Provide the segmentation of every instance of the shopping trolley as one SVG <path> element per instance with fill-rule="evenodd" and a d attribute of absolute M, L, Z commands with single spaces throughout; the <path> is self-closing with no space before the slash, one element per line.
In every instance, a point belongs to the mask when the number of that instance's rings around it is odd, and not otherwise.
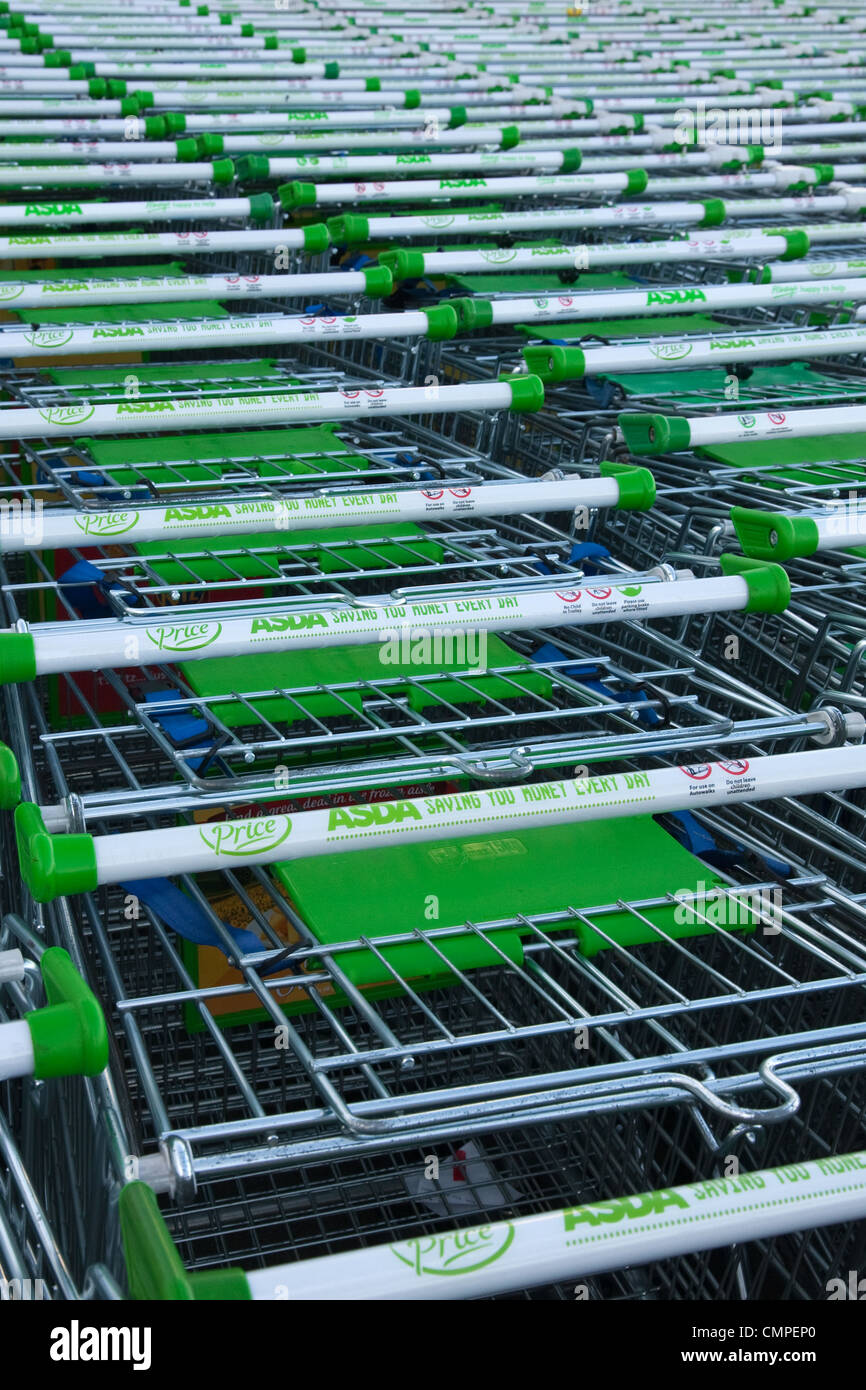
<path fill-rule="evenodd" d="M 483 1267 L 507 1271 L 485 1284 L 464 1266 L 464 1296 L 500 1295 L 538 1284 L 560 1297 L 584 1279 L 593 1297 L 815 1297 L 862 1259 L 862 1226 L 831 1224 L 860 1216 L 863 1100 L 862 717 L 856 705 L 827 696 L 806 709 L 725 662 L 705 632 L 732 621 L 785 632 L 788 582 L 772 563 L 733 564 L 693 511 L 701 479 L 678 479 L 691 530 L 673 567 L 666 507 L 648 509 L 651 469 L 630 469 L 617 432 L 618 399 L 543 389 L 530 372 L 496 380 L 512 349 L 499 328 L 461 349 L 385 339 L 385 320 L 432 306 L 407 301 L 356 344 L 348 332 L 282 345 L 229 328 L 145 337 L 148 363 L 104 366 L 20 359 L 0 415 L 4 503 L 20 502 L 20 532 L 4 536 L 7 678 L 2 695 L 11 754 L 0 757 L 6 835 L 14 803 L 21 911 L 84 966 L 111 1027 L 111 1063 L 38 1123 L 27 1095 L 13 1115 L 18 1155 L 77 1289 L 288 1294 L 304 1261 L 334 1287 L 340 1258 L 394 1266 L 425 1296 L 435 1278 L 425 1248 L 467 1249 L 481 1224 L 493 1234 Z M 542 1213 L 582 1234 L 609 1198 L 621 1211 L 725 1200 L 715 1240 L 756 1236 L 733 1251 L 658 1244 L 603 1255 L 597 1262 L 524 1263 L 524 1217 Z M 546 56 L 523 16 L 471 11 L 452 39 L 467 54 L 503 32 L 527 62 L 512 103 L 475 79 L 463 115 L 444 105 L 439 125 L 518 119 L 521 142 L 593 121 L 581 77 L 529 107 Z M 721 288 L 725 265 L 743 273 L 792 249 L 778 222 L 856 215 L 857 190 L 745 199 L 767 187 L 762 170 L 730 184 L 723 216 L 752 241 L 687 271 L 690 287 Z M 462 659 L 364 667 L 375 642 L 324 646 L 324 624 L 360 635 L 387 612 L 400 650 L 406 614 L 431 631 L 460 609 L 478 629 L 496 604 L 506 616 L 483 670 Z M 445 92 L 455 69 L 419 74 L 416 104 L 384 111 L 380 88 L 350 109 L 372 56 L 346 42 L 346 100 L 312 122 L 314 135 L 382 142 L 417 130 L 424 92 Z M 190 136 L 234 140 L 290 126 L 244 73 L 200 112 L 192 85 L 156 86 L 156 110 L 177 99 Z M 771 335 L 797 334 L 847 382 L 857 325 L 754 327 L 768 300 L 734 284 L 717 338 L 762 337 L 761 373 Z M 674 115 L 658 97 L 703 90 L 664 71 L 632 99 L 632 71 L 602 86 L 596 130 Z M 193 274 L 267 274 L 272 245 L 243 227 L 209 233 Z M 318 95 L 323 12 L 268 16 L 272 52 L 303 42 Z M 801 1181 L 828 1192 L 784 1226 L 755 1224 L 753 1194 Z M 242 618 L 311 638 L 295 652 L 229 643 Z M 105 52 L 70 29 L 77 58 L 112 70 L 195 59 Z M 171 219 L 198 216 L 179 198 L 151 244 L 118 230 L 122 255 L 171 250 Z M 695 162 L 651 168 L 665 227 L 676 177 L 709 178 Z M 115 639 L 160 629 L 155 662 L 138 674 Z M 676 283 L 633 239 L 643 213 L 617 220 L 651 287 Z M 103 235 L 51 234 L 45 254 L 99 255 Z M 815 120 L 792 62 L 781 99 L 795 122 Z M 489 237 L 528 226 L 524 212 L 503 211 L 465 229 Z M 166 632 L 219 626 L 210 660 Z M 72 1125 L 87 1165 L 50 1164 Z M 387 234 L 370 221 L 331 229 L 337 242 Z M 328 505 L 329 537 L 291 525 L 301 506 L 317 522 Z M 722 1163 L 733 1151 L 749 1172 L 732 1194 Z M 70 666 L 103 661 L 101 695 Z M 663 503 L 684 463 L 661 457 Z M 459 211 L 448 228 L 425 226 L 418 240 L 462 235 Z M 414 40 L 436 23 L 421 13 L 406 23 Z M 592 383 L 609 363 L 584 346 Z M 712 74 L 706 95 L 741 99 Z M 695 200 L 682 223 L 720 214 Z M 655 42 L 671 37 L 642 16 L 637 27 Z M 62 549 L 91 567 L 68 577 Z M 601 230 L 612 211 L 577 209 Z M 22 525 L 40 503 L 41 537 Z M 760 83 L 744 107 L 775 99 Z"/>

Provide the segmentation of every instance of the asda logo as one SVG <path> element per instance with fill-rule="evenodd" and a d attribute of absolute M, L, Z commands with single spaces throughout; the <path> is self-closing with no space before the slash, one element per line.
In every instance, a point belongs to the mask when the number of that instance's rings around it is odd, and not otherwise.
<path fill-rule="evenodd" d="M 440 180 L 440 190 L 467 188 L 487 187 L 487 181 L 483 178 L 470 178 L 472 179 Z"/>
<path fill-rule="evenodd" d="M 53 238 L 49 236 L 13 236 L 8 239 L 11 245 L 49 245 L 53 243 Z"/>
<path fill-rule="evenodd" d="M 133 326 L 118 326 L 120 327 L 98 328 L 94 328 L 92 337 L 95 339 L 106 338 L 117 338 L 133 336 L 144 336 L 144 331 L 142 328 Z"/>
<path fill-rule="evenodd" d="M 583 1225 L 594 1227 L 604 1224 L 618 1223 L 624 1220 L 633 1220 L 662 1214 L 671 1207 L 689 1210 L 689 1203 L 681 1194 L 671 1189 L 662 1189 L 655 1192 L 632 1196 L 566 1210 L 563 1214 L 565 1231 L 570 1232 Z"/>
<path fill-rule="evenodd" d="M 87 288 L 86 284 L 82 284 L 82 282 L 52 282 L 44 284 L 41 288 L 41 292 L 46 294 L 51 293 L 70 293 L 82 290 Z"/>
<path fill-rule="evenodd" d="M 136 510 L 126 512 L 108 513 L 77 516 L 73 518 L 79 529 L 86 534 L 101 537 L 113 537 L 123 534 L 133 528 L 138 520 L 139 514 Z"/>
<path fill-rule="evenodd" d="M 284 113 L 287 119 L 312 121 L 310 120 L 317 120 L 324 121 L 328 119 L 327 113 L 323 112 L 307 111 L 288 111 Z M 284 99 L 288 101 L 291 99 L 291 94 Z"/>
<path fill-rule="evenodd" d="M 683 342 L 663 342 L 655 345 L 649 345 L 650 352 L 658 359 L 668 361 L 684 359 L 692 352 L 692 344 Z"/>
<path fill-rule="evenodd" d="M 73 330 L 61 328 L 44 328 L 24 335 L 25 340 L 33 346 L 50 350 L 59 348 L 69 343 L 73 337 Z"/>
<path fill-rule="evenodd" d="M 29 204 L 25 206 L 25 216 L 55 217 L 73 215 L 82 215 L 82 207 L 76 203 L 54 203 L 52 204 Z"/>
<path fill-rule="evenodd" d="M 423 820 L 423 814 L 417 805 L 409 800 L 391 802 L 363 804 L 331 810 L 329 816 L 328 831 L 339 829 L 363 829 L 398 824 L 407 819 L 419 821 Z"/>
<path fill-rule="evenodd" d="M 230 509 L 224 505 L 191 506 L 171 507 L 166 509 L 164 519 L 166 523 L 175 521 L 180 522 L 202 521 L 220 518 L 231 518 Z"/>
<path fill-rule="evenodd" d="M 40 416 L 49 424 L 61 424 L 76 425 L 86 422 L 94 413 L 95 408 L 87 403 L 83 403 L 75 405 L 57 405 L 39 411 Z"/>
<path fill-rule="evenodd" d="M 148 640 L 160 650 L 172 653 L 181 653 L 202 649 L 211 645 L 219 636 L 222 630 L 222 624 L 218 622 L 205 622 L 174 625 L 155 628 L 146 632 Z"/>
<path fill-rule="evenodd" d="M 515 1231 L 512 1223 L 500 1223 L 451 1233 L 414 1239 L 390 1247 L 392 1253 L 419 1278 L 424 1275 L 450 1277 L 469 1274 L 491 1265 L 505 1254 L 514 1241 Z"/>
<path fill-rule="evenodd" d="M 276 633 L 307 630 L 315 627 L 319 627 L 327 630 L 329 626 L 327 619 L 321 613 L 302 613 L 272 617 L 260 617 L 252 620 L 251 629 L 251 635 L 261 632 Z"/>
<path fill-rule="evenodd" d="M 117 414 L 139 414 L 173 412 L 175 405 L 171 402 L 128 402 L 117 405 Z"/>
<path fill-rule="evenodd" d="M 200 828 L 202 842 L 217 856 L 244 858 L 269 852 L 284 842 L 291 833 L 291 822 L 287 815 L 229 822 L 219 822 Z"/>
<path fill-rule="evenodd" d="M 752 348 L 756 346 L 754 340 L 746 338 L 733 339 L 714 341 L 710 343 L 710 351 L 728 351 L 746 348 Z"/>
<path fill-rule="evenodd" d="M 431 159 L 429 155 L 423 154 L 410 154 L 402 155 L 398 154 L 396 157 L 396 164 L 427 164 L 431 163 Z"/>
<path fill-rule="evenodd" d="M 706 301 L 706 295 L 702 290 L 694 288 L 665 291 L 652 291 L 648 292 L 646 301 L 647 305 L 659 304 L 663 305 L 680 304 L 686 304 Z"/>

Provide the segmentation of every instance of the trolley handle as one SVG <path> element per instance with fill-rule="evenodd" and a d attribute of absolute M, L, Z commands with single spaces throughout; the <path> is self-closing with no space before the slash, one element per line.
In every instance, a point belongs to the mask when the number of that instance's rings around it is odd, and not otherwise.
<path fill-rule="evenodd" d="M 711 1177 L 676 1187 L 587 1203 L 547 1213 L 442 1233 L 423 1231 L 401 1242 L 298 1261 L 248 1273 L 238 1267 L 190 1273 L 185 1268 L 158 1205 L 155 1193 L 142 1180 L 126 1184 L 119 1196 L 120 1221 L 129 1288 L 133 1300 L 184 1301 L 211 1300 L 407 1300 L 482 1296 L 580 1277 L 818 1227 L 856 1221 L 866 1216 L 866 1150 L 757 1172 L 733 1180 Z"/>
<path fill-rule="evenodd" d="M 108 1061 L 108 1032 L 103 1012 L 95 996 L 76 969 L 68 953 L 60 947 L 49 947 L 42 954 L 39 965 L 48 1004 L 29 1012 L 20 1020 L 0 1024 L 0 1081 L 23 1076 L 45 1079 L 53 1077 L 96 1076 L 104 1070 Z M 27 966 L 19 950 L 0 953 L 0 978 L 23 980 Z"/>

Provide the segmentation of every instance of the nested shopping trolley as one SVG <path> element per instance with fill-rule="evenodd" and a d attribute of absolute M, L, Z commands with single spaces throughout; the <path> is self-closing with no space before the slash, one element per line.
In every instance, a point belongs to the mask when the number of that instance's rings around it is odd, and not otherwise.
<path fill-rule="evenodd" d="M 813 715 L 792 715 L 676 658 L 634 663 L 626 639 L 591 638 L 563 619 L 508 635 L 513 654 L 483 673 L 459 670 L 333 686 L 326 708 L 320 683 L 258 691 L 231 687 L 211 694 L 175 684 L 125 700 L 126 721 L 105 721 L 94 703 L 64 731 L 46 725 L 44 682 L 19 684 L 7 694 L 26 797 L 17 817 L 22 862 L 52 932 L 71 918 L 115 1027 L 116 1069 L 100 1118 L 105 1176 L 130 1176 L 161 1195 L 185 1264 L 194 1271 L 339 1250 L 357 1241 L 450 1230 L 457 1217 L 549 1210 L 584 1197 L 673 1182 L 694 1163 L 712 1175 L 715 1152 L 731 1132 L 800 1135 L 780 1152 L 812 1157 L 829 1105 L 840 1106 L 855 1150 L 856 1109 L 840 1101 L 839 1071 L 858 1073 L 861 936 L 856 896 L 834 884 L 851 870 L 846 852 L 817 869 L 803 849 L 817 810 L 782 843 L 772 811 L 751 803 L 750 757 L 759 777 L 794 776 L 759 790 L 805 790 L 815 764 L 810 748 L 859 731 Z M 447 834 L 344 858 L 349 876 L 324 876 L 314 854 L 305 889 L 287 847 L 311 816 L 386 831 L 431 814 Z M 686 845 L 649 818 L 580 823 L 583 837 L 602 824 L 613 838 L 591 847 L 549 809 L 571 794 L 611 800 L 618 786 L 640 794 L 687 754 L 670 807 Z M 61 877 L 104 830 L 142 836 L 125 881 L 39 880 L 49 842 Z M 147 849 L 166 824 L 177 847 L 189 828 L 219 844 L 244 825 L 230 870 L 195 868 L 177 884 L 147 877 L 149 865 L 174 878 L 171 856 Z M 84 1268 L 119 1258 L 119 1223 L 109 1206 L 104 1220 L 64 1234 Z M 279 801 L 267 823 L 290 830 L 268 862 L 287 865 L 276 878 L 242 843 L 256 845 L 261 799 L 261 767 Z M 748 1280 L 739 1263 L 722 1272 L 704 1255 L 676 1275 L 698 1293 Z M 694 838 L 691 785 L 730 804 L 701 816 L 715 849 Z M 822 1118 L 799 1134 L 794 1086 L 815 1084 Z M 25 1154 L 51 1212 L 62 1207 L 62 1179 Z M 152 1230 L 155 1216 L 146 1196 L 124 1198 L 122 1224 Z M 806 1279 L 849 1250 L 813 1236 Z M 627 894 L 611 850 L 627 832 L 635 863 Z M 130 1281 L 139 1294 L 149 1287 L 146 1259 L 129 1234 Z M 697 581 L 641 573 L 627 588 L 674 588 Z M 507 592 L 509 581 L 476 574 L 473 601 Z M 650 1286 L 629 1274 L 596 1288 L 633 1296 Z M 451 1189 L 466 1178 L 471 1206 L 458 1207 Z M 561 879 L 582 864 L 579 900 Z M 432 1190 L 423 1174 L 431 1154 L 442 1162 Z M 542 779 L 578 767 L 589 776 L 559 783 Z M 484 804 L 498 808 L 494 825 L 475 824 Z M 213 745 L 217 719 L 234 740 Z M 404 583 L 423 593 L 404 558 Z M 772 897 L 786 872 L 782 909 Z M 722 769 L 699 760 L 723 752 Z M 783 1257 L 765 1263 L 782 1279 Z M 31 731 L 38 756 L 23 758 Z M 592 601 L 606 603 L 602 575 Z M 299 1234 L 310 1219 L 321 1236 Z M 850 768 L 856 749 L 838 749 Z M 14 581 L 6 601 L 22 601 Z"/>
<path fill-rule="evenodd" d="M 573 206 L 545 210 L 537 172 L 501 192 L 538 201 L 473 216 L 465 189 L 427 218 L 338 218 L 323 235 L 311 219 L 340 186 L 290 187 L 277 215 L 268 196 L 226 186 L 199 216 L 191 199 L 35 212 L 43 252 L 72 263 L 65 300 L 107 317 L 63 323 L 50 276 L 6 277 L 24 316 L 45 310 L 42 326 L 3 329 L 14 362 L 0 414 L 3 443 L 2 822 L 12 874 L 4 918 L 7 1077 L 3 1089 L 5 1191 L 26 1194 L 26 1215 L 2 1228 L 6 1264 L 66 1297 L 132 1297 L 498 1296 L 540 1287 L 544 1297 L 822 1297 L 863 1260 L 863 712 L 828 688 L 807 706 L 718 651 L 725 624 L 762 624 L 765 642 L 830 589 L 853 611 L 860 591 L 856 565 L 822 585 L 808 556 L 790 567 L 713 542 L 699 510 L 701 478 L 623 450 L 616 398 L 548 392 L 532 371 L 499 380 L 511 319 L 484 301 L 414 291 L 378 313 L 357 299 L 429 271 L 388 256 L 373 270 L 355 256 L 378 237 L 449 243 L 451 236 L 693 226 L 722 217 L 746 238 L 681 269 L 691 294 L 714 295 L 725 337 L 801 335 L 846 371 L 859 340 L 828 286 L 776 295 L 746 269 L 808 248 L 778 221 L 857 215 L 857 189 L 823 189 L 827 170 L 804 169 L 805 199 L 750 154 L 743 175 L 649 163 L 643 204 L 579 207 L 588 190 L 639 192 L 626 167 L 553 173 L 544 188 Z M 97 83 L 153 76 L 152 139 L 179 132 L 195 139 L 164 172 L 237 152 L 258 130 L 285 139 L 287 113 L 269 107 L 286 43 L 323 112 L 309 123 L 331 150 L 399 150 L 398 135 L 466 128 L 466 147 L 488 145 L 472 124 L 520 120 L 519 141 L 590 130 L 589 84 L 605 90 L 593 131 L 671 121 L 670 97 L 740 100 L 739 84 L 659 70 L 632 96 L 633 75 L 553 78 L 509 14 L 522 77 L 511 99 L 475 69 L 462 114 L 445 102 L 454 73 L 418 54 L 413 90 L 388 107 L 370 55 L 348 40 L 345 74 L 319 65 L 323 13 L 275 16 L 258 82 L 238 44 L 231 88 L 212 83 L 208 109 L 196 108 L 199 55 L 160 42 L 155 53 L 103 50 L 85 30 L 58 30 Z M 62 949 L 88 984 L 66 982 L 78 1004 L 101 1002 L 108 1033 L 72 1075 L 44 1073 L 30 1002 Z M 745 105 L 781 100 L 795 121 L 809 115 L 796 64 L 785 63 L 785 91 L 746 82 Z M 672 294 L 680 249 L 660 273 L 635 237 L 621 244 L 654 295 Z M 463 375 L 447 375 L 451 339 L 478 309 L 485 336 Z M 152 358 L 99 365 L 108 323 Z M 470 14 L 455 51 L 478 54 L 498 16 Z M 95 229 L 115 216 L 119 275 L 86 269 L 112 236 Z M 291 290 L 326 300 L 303 329 L 283 311 Z M 264 323 L 201 313 L 210 296 L 257 314 Z M 615 356 L 635 377 L 648 360 L 620 332 Z M 593 383 L 613 361 L 600 343 L 581 345 Z M 136 268 L 136 256 L 178 251 L 184 267 Z M 150 0 L 133 32 L 165 25 L 166 10 Z M 217 16 L 195 16 L 191 40 L 219 38 Z M 282 284 L 229 286 L 225 275 L 272 275 Z M 184 327 L 169 306 L 187 289 L 195 302 Z M 670 540 L 677 505 L 694 517 L 687 536 Z M 318 276 L 331 241 L 350 254 Z M 236 225 L 208 231 L 220 204 Z M 834 240 L 857 257 L 849 222 Z M 141 216 L 160 241 L 124 227 Z M 854 314 L 861 286 L 842 276 Z M 83 216 L 93 230 L 55 231 Z M 800 319 L 830 309 L 829 327 Z"/>

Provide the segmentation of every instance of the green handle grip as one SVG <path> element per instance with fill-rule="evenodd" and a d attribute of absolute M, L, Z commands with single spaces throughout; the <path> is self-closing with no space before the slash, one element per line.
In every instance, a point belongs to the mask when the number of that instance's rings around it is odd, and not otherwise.
<path fill-rule="evenodd" d="M 59 947 L 50 947 L 43 954 L 40 964 L 48 1005 L 25 1015 L 34 1049 L 34 1076 L 39 1079 L 74 1075 L 95 1076 L 104 1070 L 108 1061 L 108 1034 L 103 1012 L 96 998 L 79 974 L 67 952 Z"/>
<path fill-rule="evenodd" d="M 239 1269 L 214 1270 L 190 1275 L 185 1269 L 158 1205 L 154 1192 L 144 1182 L 134 1181 L 123 1187 L 119 1195 L 119 1215 L 130 1296 L 135 1301 L 152 1301 L 251 1300 L 251 1293 L 245 1274 Z"/>

